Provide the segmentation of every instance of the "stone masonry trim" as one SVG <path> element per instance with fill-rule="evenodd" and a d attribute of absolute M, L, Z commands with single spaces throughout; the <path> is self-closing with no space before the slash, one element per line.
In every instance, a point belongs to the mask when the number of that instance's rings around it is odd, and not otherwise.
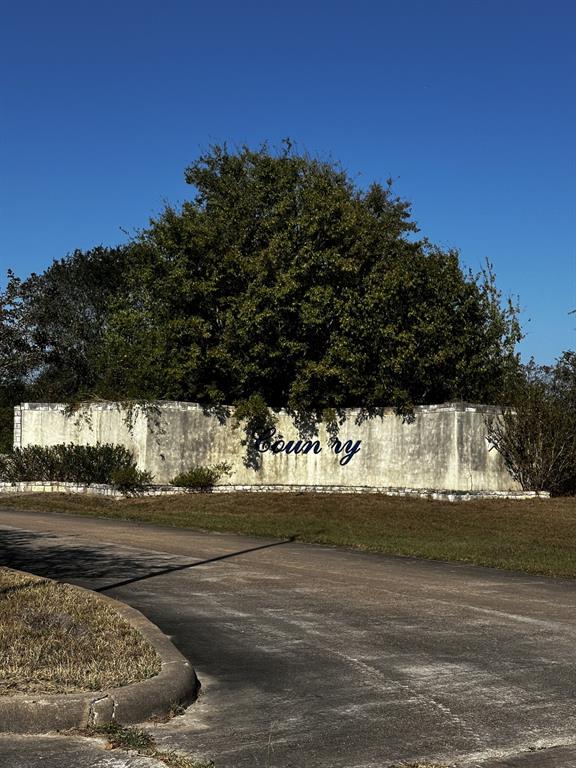
<path fill-rule="evenodd" d="M 222 484 L 208 489 L 189 489 L 171 485 L 162 485 L 150 486 L 138 496 L 165 496 L 207 492 L 219 494 L 240 492 L 261 493 L 327 493 L 350 494 L 379 494 L 387 496 L 420 498 L 433 500 L 462 501 L 489 499 L 512 499 L 521 500 L 550 498 L 550 493 L 543 491 L 471 491 L 361 486 L 313 485 L 308 486 L 298 485 L 226 485 Z M 0 495 L 20 493 L 63 493 L 98 496 L 103 496 L 115 499 L 125 498 L 125 494 L 110 485 L 102 484 L 81 484 L 53 481 L 0 482 Z"/>

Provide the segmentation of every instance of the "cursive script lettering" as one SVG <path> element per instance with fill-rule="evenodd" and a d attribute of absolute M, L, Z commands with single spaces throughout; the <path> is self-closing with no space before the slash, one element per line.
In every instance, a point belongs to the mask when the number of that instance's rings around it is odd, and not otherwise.
<path fill-rule="evenodd" d="M 273 438 L 276 433 L 276 428 L 272 427 L 265 433 L 257 439 L 256 444 L 257 449 L 263 453 L 269 450 L 275 454 L 281 453 L 292 454 L 307 454 L 311 451 L 316 454 L 321 453 L 321 447 L 318 440 L 311 441 L 309 440 L 285 441 L 280 437 L 274 440 Z"/>
<path fill-rule="evenodd" d="M 338 455 L 343 452 L 344 455 L 341 457 L 339 462 L 341 466 L 345 466 L 353 457 L 357 453 L 360 451 L 361 444 L 360 440 L 355 441 L 349 440 L 342 442 L 336 438 L 332 438 L 329 443 L 330 446 L 334 453 Z"/>
<path fill-rule="evenodd" d="M 319 440 L 300 439 L 285 441 L 281 435 L 275 438 L 276 428 L 272 427 L 256 439 L 255 445 L 258 451 L 262 453 L 270 452 L 274 454 L 286 453 L 284 454 L 306 455 L 311 452 L 315 454 L 321 453 L 322 447 Z M 340 458 L 338 463 L 342 466 L 346 466 L 361 449 L 361 440 L 354 441 L 350 440 L 341 441 L 336 438 L 331 438 L 328 443 L 329 449 Z"/>

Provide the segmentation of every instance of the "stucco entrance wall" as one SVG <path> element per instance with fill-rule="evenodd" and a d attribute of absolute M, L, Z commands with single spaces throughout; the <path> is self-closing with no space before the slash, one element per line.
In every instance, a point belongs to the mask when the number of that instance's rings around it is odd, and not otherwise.
<path fill-rule="evenodd" d="M 94 403 L 73 411 L 61 404 L 25 403 L 15 408 L 15 446 L 31 445 L 118 443 L 132 450 L 140 468 L 152 472 L 156 483 L 167 483 L 177 474 L 193 465 L 212 465 L 223 462 L 230 464 L 233 472 L 220 483 L 238 485 L 359 486 L 476 491 L 488 490 L 495 491 L 518 490 L 519 486 L 508 473 L 500 456 L 486 441 L 486 418 L 497 413 L 495 407 L 460 403 L 416 407 L 414 422 L 407 423 L 388 409 L 379 415 L 363 420 L 357 410 L 347 410 L 345 422 L 340 426 L 336 443 L 321 424 L 316 435 L 302 437 L 288 414 L 280 411 L 275 434 L 254 447 L 260 466 L 256 469 L 246 465 L 245 432 L 234 428 L 232 418 L 220 419 L 196 403 L 160 402 L 155 411 L 148 413 L 140 407 L 129 410 L 117 403 Z"/>

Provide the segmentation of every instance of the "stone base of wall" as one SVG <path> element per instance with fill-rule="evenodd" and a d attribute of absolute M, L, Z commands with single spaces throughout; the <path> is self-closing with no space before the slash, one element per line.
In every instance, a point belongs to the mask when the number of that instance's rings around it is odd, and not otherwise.
<path fill-rule="evenodd" d="M 454 502 L 484 499 L 546 499 L 550 497 L 549 492 L 525 491 L 452 491 L 428 489 L 352 486 L 313 486 L 291 485 L 217 485 L 210 489 L 190 489 L 169 485 L 150 486 L 138 496 L 160 496 L 195 493 L 228 493 L 241 492 L 264 493 L 327 493 L 350 494 L 379 494 L 389 496 L 419 498 Z M 43 481 L 41 482 L 20 482 L 14 483 L 0 482 L 0 494 L 29 493 L 63 493 L 102 496 L 116 499 L 126 497 L 123 493 L 110 485 L 100 484 L 79 484 L 64 482 Z"/>

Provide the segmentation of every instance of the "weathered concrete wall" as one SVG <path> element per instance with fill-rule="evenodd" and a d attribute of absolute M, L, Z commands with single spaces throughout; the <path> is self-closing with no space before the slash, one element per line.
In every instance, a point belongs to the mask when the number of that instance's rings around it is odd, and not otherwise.
<path fill-rule="evenodd" d="M 323 425 L 309 443 L 300 441 L 297 429 L 288 414 L 278 413 L 277 431 L 269 443 L 261 443 L 258 453 L 262 465 L 257 469 L 245 466 L 246 447 L 242 445 L 244 431 L 233 428 L 230 417 L 223 422 L 194 403 L 165 402 L 160 404 L 160 430 L 140 408 L 135 411 L 131 430 L 127 423 L 127 411 L 113 403 L 98 403 L 71 414 L 60 404 L 25 403 L 15 409 L 15 445 L 70 443 L 93 444 L 100 442 L 121 443 L 132 450 L 140 468 L 153 472 L 155 482 L 164 483 L 192 465 L 211 465 L 222 462 L 232 464 L 232 474 L 220 482 L 236 485 L 277 485 L 354 486 L 443 489 L 468 491 L 489 490 L 495 491 L 518 490 L 519 486 L 507 472 L 500 456 L 485 440 L 485 416 L 495 410 L 490 406 L 458 404 L 417 407 L 414 423 L 405 423 L 390 411 L 366 420 L 359 419 L 359 411 L 348 410 L 338 435 L 339 444 L 333 444 Z M 281 434 L 282 442 L 274 444 Z"/>

